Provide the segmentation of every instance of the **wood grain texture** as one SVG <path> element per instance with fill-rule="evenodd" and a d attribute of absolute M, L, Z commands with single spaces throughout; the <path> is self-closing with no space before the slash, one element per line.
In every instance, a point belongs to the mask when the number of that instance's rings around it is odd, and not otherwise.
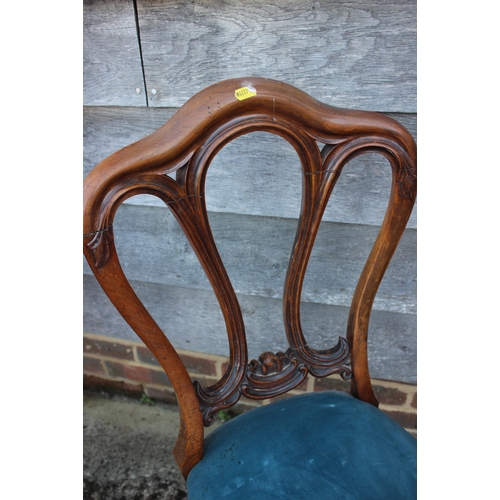
<path fill-rule="evenodd" d="M 389 112 L 416 112 L 416 2 L 385 0 L 336 1 L 320 0 L 278 0 L 272 3 L 261 0 L 212 0 L 204 1 L 182 0 L 138 0 L 138 13 L 149 102 L 151 106 L 179 107 L 193 94 L 217 81 L 247 75 L 253 75 L 282 80 L 300 88 L 321 101 L 335 106 Z"/>
<path fill-rule="evenodd" d="M 133 288 L 176 348 L 228 356 L 229 350 L 224 321 L 213 292 L 207 290 L 132 281 Z M 373 311 L 370 323 L 369 350 L 369 360 L 370 372 L 374 378 L 397 381 L 415 384 L 417 380 L 417 316 L 412 314 L 401 314 L 384 311 Z M 269 351 L 274 352 L 286 350 L 287 345 L 281 317 L 282 300 L 238 293 L 248 337 L 249 359 L 257 359 L 262 352 Z M 137 336 L 113 307 L 93 276 L 85 275 L 83 279 L 84 287 L 84 331 L 130 340 L 137 340 Z M 345 336 L 348 307 L 303 302 L 301 309 L 302 322 L 311 345 L 316 348 L 335 343 L 338 336 Z"/>
<path fill-rule="evenodd" d="M 116 215 L 114 225 L 115 242 L 122 265 L 127 276 L 130 280 L 207 290 L 212 289 L 183 232 L 167 208 L 122 205 Z M 209 217 L 214 237 L 225 265 L 236 291 L 248 295 L 275 298 L 282 297 L 284 280 L 297 225 L 297 220 L 218 213 L 211 213 Z M 307 271 L 303 293 L 303 301 L 349 307 L 355 286 L 378 231 L 378 227 L 322 222 Z M 415 230 L 407 230 L 381 284 L 373 306 L 375 310 L 416 314 L 416 251 L 417 235 Z M 85 273 L 90 274 L 89 268 L 85 265 Z"/>
<path fill-rule="evenodd" d="M 84 0 L 83 11 L 83 93 L 84 105 L 146 106 L 146 95 L 134 11 L 133 0 Z"/>
<path fill-rule="evenodd" d="M 268 133 L 255 132 L 238 138 L 223 148 L 213 161 L 207 176 L 207 207 L 210 212 L 219 212 L 269 216 L 284 218 L 297 218 L 300 210 L 300 160 L 290 144 L 278 136 Z M 352 159 L 338 181 L 336 189 L 323 217 L 325 221 L 370 225 L 380 225 L 384 215 L 391 181 L 391 170 L 387 161 L 379 155 L 369 154 Z M 115 151 L 148 135 L 161 126 L 173 115 L 175 109 L 143 108 L 85 107 L 84 112 L 84 178 L 94 166 Z M 387 114 L 399 121 L 416 137 L 416 115 L 398 114 Z M 164 203 L 154 197 L 140 195 L 129 199 L 125 203 L 163 207 Z M 415 206 L 407 227 L 417 228 L 417 207 Z M 226 193 L 233 193 L 229 198 Z"/>

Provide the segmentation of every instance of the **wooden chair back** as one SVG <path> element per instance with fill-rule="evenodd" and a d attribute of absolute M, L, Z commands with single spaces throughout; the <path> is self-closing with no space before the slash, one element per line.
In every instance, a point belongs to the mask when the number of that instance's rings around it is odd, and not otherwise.
<path fill-rule="evenodd" d="M 84 252 L 90 267 L 112 303 L 159 361 L 173 385 L 180 407 L 181 428 L 174 454 L 185 477 L 203 455 L 203 426 L 212 423 L 215 412 L 233 406 L 242 395 L 254 399 L 270 398 L 284 393 L 300 384 L 309 373 L 320 378 L 337 372 L 351 381 L 351 393 L 363 401 L 378 405 L 370 383 L 367 353 L 368 324 L 375 294 L 403 233 L 416 198 L 416 145 L 407 130 L 395 120 L 377 113 L 340 109 L 323 104 L 290 85 L 272 80 L 251 77 L 226 81 L 210 86 L 187 101 L 166 124 L 149 136 L 113 154 L 100 163 L 87 177 L 84 184 Z M 266 131 L 282 137 L 291 144 L 299 156 L 303 173 L 301 210 L 284 285 L 283 320 L 289 347 L 285 352 L 265 352 L 256 360 L 249 361 L 243 316 L 237 298 L 217 249 L 210 227 L 205 201 L 205 179 L 211 162 L 220 149 L 233 139 L 253 131 Z M 134 292 L 121 267 L 117 256 L 113 235 L 113 218 L 123 200 L 138 194 L 151 194 L 163 200 L 178 221 L 196 254 L 216 294 L 227 328 L 230 357 L 227 371 L 215 385 L 207 388 L 192 382 L 176 351 Z M 309 346 L 301 326 L 300 314 L 301 292 L 308 262 L 325 207 L 345 164 L 354 157 L 369 152 L 379 153 L 387 158 L 392 168 L 392 186 L 385 218 L 355 290 L 350 310 L 345 339 L 340 338 L 337 344 L 318 351 Z"/>

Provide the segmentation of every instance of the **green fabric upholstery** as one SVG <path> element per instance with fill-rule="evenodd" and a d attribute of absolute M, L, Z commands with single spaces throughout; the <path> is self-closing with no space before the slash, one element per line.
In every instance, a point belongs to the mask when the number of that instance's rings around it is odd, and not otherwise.
<path fill-rule="evenodd" d="M 281 400 L 248 412 L 233 419 L 218 428 L 205 439 L 205 456 L 193 469 L 187 478 L 188 500 L 260 499 L 315 500 L 410 500 L 416 498 L 416 439 L 378 409 L 347 394 L 338 392 L 317 392 Z"/>

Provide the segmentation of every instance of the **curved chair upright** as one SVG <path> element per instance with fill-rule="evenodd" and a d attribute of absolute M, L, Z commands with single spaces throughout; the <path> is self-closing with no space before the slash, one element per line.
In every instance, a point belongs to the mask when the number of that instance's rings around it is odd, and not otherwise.
<path fill-rule="evenodd" d="M 156 357 L 172 383 L 178 400 L 181 424 L 174 455 L 186 480 L 189 500 L 256 499 L 313 499 L 406 500 L 416 498 L 416 439 L 380 411 L 370 381 L 367 352 L 368 323 L 375 294 L 408 222 L 416 196 L 416 144 L 406 129 L 395 120 L 377 113 L 342 109 L 325 105 L 290 85 L 273 80 L 251 77 L 224 81 L 204 89 L 185 103 L 166 124 L 149 136 L 107 157 L 84 180 L 84 253 L 95 276 L 115 307 Z M 289 347 L 286 352 L 264 353 L 256 360 L 248 360 L 245 327 L 240 307 L 213 238 L 205 204 L 205 177 L 215 154 L 232 139 L 253 131 L 265 131 L 281 136 L 291 144 L 299 156 L 303 173 L 301 211 L 284 285 L 283 321 Z M 139 193 L 158 196 L 174 214 L 195 252 L 213 288 L 225 320 L 230 353 L 228 369 L 216 384 L 207 388 L 191 380 L 178 354 L 132 289 L 119 263 L 113 236 L 113 218 L 119 206 L 126 199 Z M 346 162 L 367 152 L 385 155 L 392 169 L 392 186 L 384 221 L 355 289 L 346 330 L 346 336 L 320 350 L 310 347 L 300 323 L 300 299 L 306 268 L 325 207 Z M 227 422 L 204 439 L 204 426 L 211 425 L 215 412 L 233 406 L 242 395 L 256 399 L 276 397 L 298 386 L 308 375 L 323 377 L 335 373 L 351 381 L 350 394 L 331 391 L 293 396 L 250 411 Z"/>

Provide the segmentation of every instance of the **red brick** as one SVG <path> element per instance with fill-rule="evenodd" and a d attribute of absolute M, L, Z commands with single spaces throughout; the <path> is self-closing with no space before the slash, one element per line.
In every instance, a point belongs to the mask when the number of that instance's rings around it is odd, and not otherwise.
<path fill-rule="evenodd" d="M 84 356 L 83 363 L 83 371 L 85 372 L 89 372 L 99 374 L 103 374 L 105 373 L 104 368 L 101 362 L 101 360 Z"/>
<path fill-rule="evenodd" d="M 401 391 L 396 388 L 392 388 L 386 387 L 379 385 L 373 385 L 373 389 L 376 397 L 381 404 L 393 405 L 398 406 L 405 404 L 407 398 L 407 394 Z"/>
<path fill-rule="evenodd" d="M 110 361 L 105 361 L 106 366 L 110 375 L 110 376 L 124 378 L 145 383 L 153 383 L 161 385 L 170 385 L 168 378 L 163 371 L 155 370 L 144 367 Z"/>
<path fill-rule="evenodd" d="M 416 409 L 417 407 L 417 393 L 415 393 L 412 400 L 411 405 L 412 407 Z"/>
<path fill-rule="evenodd" d="M 204 358 L 203 355 L 196 356 L 198 355 L 179 354 L 180 357 L 188 372 L 209 376 L 216 376 L 216 365 L 215 361 Z M 156 366 L 161 366 L 148 348 L 141 346 L 137 346 L 137 354 L 139 361 Z"/>
<path fill-rule="evenodd" d="M 135 380 L 139 380 L 145 382 L 150 382 L 149 374 L 149 370 L 145 368 L 139 367 L 133 367 L 132 371 L 127 364 L 110 361 L 104 361 L 107 368 L 109 375 L 113 377 L 127 378 L 131 378 Z"/>
<path fill-rule="evenodd" d="M 145 387 L 144 390 L 145 394 L 150 398 L 154 400 L 161 401 L 172 404 L 178 404 L 178 402 L 173 389 L 167 390 L 169 389 L 161 389 L 149 387 Z"/>
<path fill-rule="evenodd" d="M 150 372 L 150 378 L 152 383 L 168 387 L 172 387 L 172 385 L 168 377 L 162 368 L 161 370 L 149 370 Z"/>
<path fill-rule="evenodd" d="M 221 366 L 221 373 L 223 374 L 227 373 L 226 372 L 229 368 L 230 364 L 229 362 L 223 362 Z"/>
<path fill-rule="evenodd" d="M 126 360 L 133 360 L 133 352 L 132 347 L 122 344 L 100 340 L 92 339 L 84 336 L 84 354 L 92 354 Z"/>
<path fill-rule="evenodd" d="M 319 391 L 332 390 L 347 392 L 349 392 L 350 388 L 350 381 L 345 381 L 341 379 L 331 378 L 315 378 L 314 383 L 314 390 L 315 392 Z"/>
<path fill-rule="evenodd" d="M 161 366 L 158 361 L 147 347 L 143 346 L 137 346 L 136 349 L 138 360 L 144 363 L 150 364 L 159 367 Z"/>
<path fill-rule="evenodd" d="M 403 427 L 407 429 L 417 429 L 417 417 L 416 413 L 411 413 L 398 411 L 382 410 L 382 411 Z"/>
<path fill-rule="evenodd" d="M 208 376 L 216 376 L 216 365 L 215 361 L 207 359 L 202 356 L 180 354 L 180 357 L 189 373 L 195 373 Z"/>
<path fill-rule="evenodd" d="M 386 387 L 379 385 L 373 385 L 373 389 L 376 396 L 380 403 L 391 405 L 402 405 L 406 403 L 407 394 L 399 389 Z M 350 388 L 350 382 L 335 378 L 316 378 L 314 382 L 314 391 L 333 390 L 349 392 Z"/>
<path fill-rule="evenodd" d="M 138 384 L 134 384 L 123 381 L 115 381 L 91 375 L 85 375 L 84 373 L 83 382 L 84 388 L 94 390 L 103 390 L 108 392 L 128 395 L 133 396 L 140 396 L 143 392 L 143 387 Z"/>
<path fill-rule="evenodd" d="M 201 376 L 197 376 L 195 377 L 191 377 L 194 382 L 195 380 L 199 382 L 202 387 L 208 387 L 213 385 L 219 380 L 215 378 L 210 378 Z"/>

